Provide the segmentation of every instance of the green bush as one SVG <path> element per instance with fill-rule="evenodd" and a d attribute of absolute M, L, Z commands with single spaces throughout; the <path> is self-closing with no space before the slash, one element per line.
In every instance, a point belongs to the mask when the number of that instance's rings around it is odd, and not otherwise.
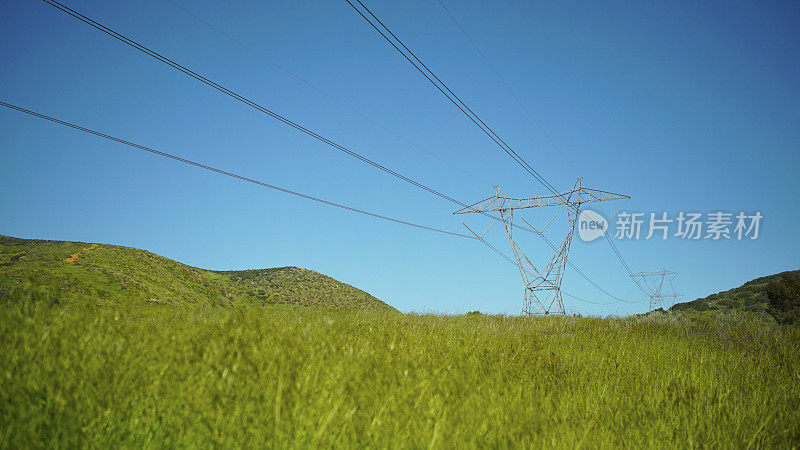
<path fill-rule="evenodd" d="M 800 325 L 800 272 L 787 272 L 782 274 L 779 279 L 771 282 L 767 285 L 766 291 L 769 302 L 769 312 L 781 323 Z"/>

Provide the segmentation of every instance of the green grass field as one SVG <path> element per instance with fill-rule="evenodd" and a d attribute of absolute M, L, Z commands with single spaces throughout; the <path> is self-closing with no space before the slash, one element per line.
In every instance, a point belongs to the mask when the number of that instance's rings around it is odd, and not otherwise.
<path fill-rule="evenodd" d="M 50 306 L 42 300 L 0 306 L 0 447 L 275 447 L 426 448 L 501 447 L 556 448 L 643 447 L 796 448 L 800 443 L 800 330 L 749 315 L 732 315 L 721 318 L 666 315 L 617 319 L 406 315 L 384 310 L 347 311 L 282 305 L 259 307 L 193 307 L 142 303 L 107 306 L 80 304 Z"/>

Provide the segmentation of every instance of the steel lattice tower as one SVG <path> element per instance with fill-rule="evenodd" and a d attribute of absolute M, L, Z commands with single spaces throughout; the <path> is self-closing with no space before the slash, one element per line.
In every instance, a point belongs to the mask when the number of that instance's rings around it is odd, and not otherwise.
<path fill-rule="evenodd" d="M 649 295 L 650 299 L 649 312 L 662 307 L 664 299 L 677 299 L 683 296 L 679 294 L 675 293 L 674 287 L 672 281 L 678 273 L 662 269 L 661 271 L 655 272 L 641 272 L 630 275 L 635 280 L 640 277 Z M 663 290 L 665 286 L 665 281 L 668 282 L 672 290 L 672 294 L 664 294 Z"/>
<path fill-rule="evenodd" d="M 581 205 L 585 203 L 630 198 L 625 195 L 590 189 L 582 187 L 582 178 L 579 177 L 571 190 L 559 194 L 534 197 L 510 197 L 503 194 L 499 187 L 495 187 L 495 195 L 455 212 L 457 214 L 498 212 L 500 216 L 499 220 L 503 223 L 515 260 L 524 283 L 523 315 L 546 314 L 565 314 L 561 291 L 561 285 L 565 267 Z M 538 270 L 528 257 L 522 251 L 513 238 L 514 218 L 514 210 L 550 206 L 565 206 L 568 222 L 568 231 L 564 239 L 542 270 Z M 539 231 L 522 218 L 535 232 L 541 235 L 544 230 Z M 470 230 L 479 240 L 483 241 L 483 235 L 480 236 Z"/>

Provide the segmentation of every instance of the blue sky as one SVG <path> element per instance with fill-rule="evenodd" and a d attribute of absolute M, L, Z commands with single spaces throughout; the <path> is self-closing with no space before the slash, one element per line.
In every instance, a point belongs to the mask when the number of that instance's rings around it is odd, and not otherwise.
<path fill-rule="evenodd" d="M 628 194 L 632 199 L 592 207 L 608 217 L 619 208 L 634 212 L 762 212 L 759 240 L 621 241 L 618 246 L 633 271 L 676 270 L 675 287 L 690 299 L 737 286 L 755 277 L 800 267 L 797 201 L 800 146 L 800 4 L 793 2 L 515 2 L 445 1 L 449 9 L 561 149 L 563 157 L 522 110 L 436 1 L 374 1 L 364 2 L 471 107 L 556 187 L 567 190 L 578 176 L 584 176 L 584 186 Z M 166 160 L 5 109 L 0 111 L 0 233 L 20 237 L 100 242 L 143 248 L 188 264 L 210 269 L 243 269 L 293 265 L 317 270 L 365 290 L 404 311 L 519 313 L 523 288 L 516 269 L 477 242 L 419 230 L 326 207 Z M 489 197 L 495 184 L 511 195 L 544 195 L 544 189 L 481 133 L 343 1 L 174 1 L 271 60 L 259 57 L 167 1 L 109 2 L 74 0 L 65 4 L 216 81 L 384 165 L 468 203 Z M 457 207 L 354 160 L 118 42 L 42 2 L 4 2 L 0 16 L 0 100 L 280 186 L 398 218 L 462 232 Z M 595 306 L 565 297 L 567 310 L 589 314 L 624 314 L 644 311 L 648 307 L 605 241 L 583 242 L 575 238 L 570 259 L 604 289 L 637 302 Z M 611 300 L 567 268 L 564 290 L 601 303 Z M 520 236 L 520 243 L 537 264 L 549 257 L 547 249 L 535 236 Z M 528 211 L 523 216 L 536 225 L 544 225 L 555 211 Z M 565 230 L 562 216 L 546 232 L 553 241 L 560 241 Z M 508 254 L 504 233 L 496 226 L 487 237 Z M 487 226 L 485 219 L 466 217 L 473 229 Z M 290 70 L 327 95 L 295 79 Z"/>

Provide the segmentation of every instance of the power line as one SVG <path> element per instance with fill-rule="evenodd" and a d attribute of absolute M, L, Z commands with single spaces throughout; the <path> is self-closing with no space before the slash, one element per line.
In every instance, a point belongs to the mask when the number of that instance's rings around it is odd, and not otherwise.
<path fill-rule="evenodd" d="M 42 0 L 45 2 L 81 21 L 172 67 L 225 94 L 320 141 L 380 170 L 439 197 L 463 207 L 467 207 L 468 205 L 441 192 L 384 166 L 317 133 L 272 111 L 261 105 L 207 78 L 166 57 L 157 52 L 70 8 L 55 0 Z M 498 220 L 495 216 L 487 215 L 487 217 Z M 533 231 L 523 227 L 518 227 L 529 231 Z"/>
<path fill-rule="evenodd" d="M 359 0 L 355 0 L 364 11 L 360 9 L 350 0 L 346 0 L 349 5 L 363 18 L 394 48 L 420 72 L 432 84 L 460 110 L 482 131 L 519 165 L 555 195 L 559 195 L 557 190 L 513 149 L 464 102 L 424 63 L 368 8 Z"/>
<path fill-rule="evenodd" d="M 459 29 L 479 55 L 510 94 L 524 111 L 530 119 L 569 165 L 573 169 L 577 172 L 578 170 L 567 157 L 555 141 L 534 116 L 515 92 L 497 70 L 477 44 L 469 35 L 442 0 L 437 0 L 447 14 Z"/>
<path fill-rule="evenodd" d="M 463 207 L 467 207 L 468 205 L 445 194 L 399 173 L 361 155 L 311 130 L 276 113 L 245 97 L 203 76 L 131 39 L 96 21 L 70 8 L 55 0 L 42 0 L 46 3 L 130 46 L 172 67 L 233 98 L 312 137 L 372 166 L 406 182 L 446 200 Z M 535 231 L 518 225 L 514 227 L 531 232 Z M 486 217 L 496 220 L 501 219 L 485 213 Z"/>
<path fill-rule="evenodd" d="M 357 153 L 305 127 L 282 116 L 243 96 L 205 77 L 98 22 L 70 8 L 55 0 L 43 0 L 44 2 L 134 48 L 249 106 L 326 144 L 408 183 L 462 207 L 468 207 L 468 205 L 449 196 L 388 168 Z M 499 145 L 513 158 L 557 196 L 561 195 L 557 191 L 501 139 L 488 127 L 484 130 Z M 572 262 L 568 260 L 568 264 L 584 278 L 599 289 L 613 298 L 619 299 L 601 288 L 576 267 Z M 476 125 L 483 123 L 479 118 L 470 116 L 471 110 L 464 104 L 464 109 L 454 100 L 448 96 Z M 513 227 L 540 235 L 554 250 L 556 248 L 546 237 L 526 227 L 511 223 Z M 416 67 L 443 93 L 446 93 L 407 56 L 402 54 Z M 483 213 L 483 215 L 494 220 L 503 220 L 490 214 Z M 398 47 L 390 41 L 395 48 L 400 51 Z M 356 8 L 359 13 L 366 19 L 364 15 Z M 448 92 L 452 92 L 445 86 Z"/>
<path fill-rule="evenodd" d="M 42 0 L 45 2 L 68 14 L 146 54 L 239 101 L 287 125 L 359 160 L 417 187 L 451 202 L 461 205 L 466 205 L 439 191 L 425 185 L 380 164 L 305 127 L 284 117 L 277 113 L 197 73 L 174 61 L 123 35 L 66 6 L 55 0 Z"/>
<path fill-rule="evenodd" d="M 166 0 L 171 4 L 188 15 L 192 17 L 204 25 L 230 40 L 254 55 L 267 62 L 313 90 L 325 96 L 341 106 L 345 108 L 417 149 L 427 154 L 433 158 L 449 166 L 457 171 L 482 183 L 490 185 L 487 181 L 480 178 L 464 170 L 445 159 L 440 157 L 436 154 L 390 128 L 379 121 L 372 118 L 335 96 L 320 88 L 304 78 L 268 57 L 261 52 L 200 16 L 187 9 L 173 0 Z"/>
<path fill-rule="evenodd" d="M 475 239 L 471 236 L 435 228 L 385 216 L 316 197 L 287 189 L 204 164 L 138 144 L 78 125 L 11 104 L 0 101 L 1 106 L 43 119 L 93 135 L 157 155 L 223 175 L 309 200 L 376 218 L 435 232 L 460 237 Z"/>

